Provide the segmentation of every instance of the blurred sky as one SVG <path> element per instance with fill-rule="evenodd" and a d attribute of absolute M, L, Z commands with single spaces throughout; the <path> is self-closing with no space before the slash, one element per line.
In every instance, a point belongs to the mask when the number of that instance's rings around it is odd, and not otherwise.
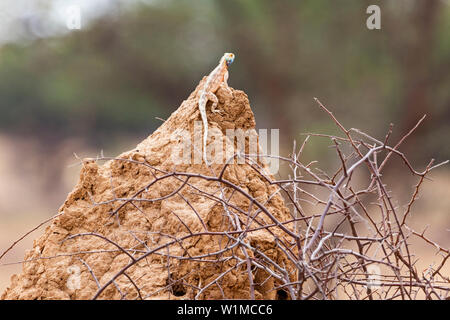
<path fill-rule="evenodd" d="M 29 41 L 31 36 L 38 38 L 66 34 L 71 31 L 66 27 L 67 20 L 71 13 L 70 8 L 74 6 L 80 8 L 83 28 L 88 25 L 90 21 L 103 15 L 126 7 L 135 5 L 140 2 L 150 4 L 159 0 L 0 0 L 0 21 L 2 22 L 0 28 L 0 43 Z M 23 27 L 27 25 L 33 33 L 31 34 Z"/>

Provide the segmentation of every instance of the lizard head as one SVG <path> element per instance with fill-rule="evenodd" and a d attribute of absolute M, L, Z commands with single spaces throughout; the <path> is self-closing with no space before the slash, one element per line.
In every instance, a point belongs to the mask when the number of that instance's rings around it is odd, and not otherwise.
<path fill-rule="evenodd" d="M 233 63 L 234 59 L 235 59 L 235 55 L 232 53 L 225 53 L 223 57 L 227 65 L 228 66 Z"/>

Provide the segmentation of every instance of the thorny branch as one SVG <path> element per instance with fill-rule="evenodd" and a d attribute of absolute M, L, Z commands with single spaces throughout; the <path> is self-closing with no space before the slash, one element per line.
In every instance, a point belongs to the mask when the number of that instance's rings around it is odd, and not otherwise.
<path fill-rule="evenodd" d="M 94 160 L 121 162 L 145 168 L 151 172 L 147 184 L 129 196 L 117 197 L 113 189 L 111 200 L 97 202 L 91 195 L 92 206 L 113 206 L 110 217 L 120 221 L 120 211 L 129 204 L 145 215 L 144 204 L 153 204 L 178 196 L 192 211 L 198 223 L 197 227 L 174 211 L 170 212 L 179 223 L 178 233 L 169 234 L 162 231 L 142 232 L 128 230 L 136 242 L 135 246 L 125 247 L 118 241 L 95 231 L 70 235 L 64 241 L 85 237 L 96 237 L 108 247 L 103 246 L 96 250 L 74 252 L 38 259 L 49 259 L 61 256 L 76 256 L 86 268 L 98 289 L 92 299 L 101 298 L 105 291 L 115 287 L 121 299 L 146 299 L 162 292 L 193 299 L 208 298 L 208 289 L 217 288 L 224 299 L 229 297 L 224 279 L 231 274 L 244 275 L 249 298 L 266 297 L 281 299 L 411 299 L 450 299 L 450 277 L 442 272 L 449 261 L 450 251 L 408 225 L 410 213 L 425 179 L 431 170 L 448 163 L 447 161 L 434 165 L 432 159 L 423 172 L 415 170 L 405 155 L 398 150 L 400 146 L 424 120 L 425 116 L 391 148 L 388 144 L 392 131 L 392 126 L 381 141 L 357 129 L 346 129 L 317 98 L 317 103 L 331 118 L 344 135 L 309 134 L 298 150 L 295 143 L 290 157 L 244 154 L 248 166 L 266 182 L 277 187 L 277 191 L 264 201 L 256 198 L 240 186 L 226 179 L 225 173 L 232 161 L 228 160 L 217 174 L 204 175 L 192 172 L 166 171 L 157 168 L 144 161 L 129 159 L 101 157 Z M 392 202 L 393 195 L 382 179 L 381 173 L 392 156 L 399 157 L 411 173 L 419 178 L 403 214 Z M 314 167 L 316 162 L 302 163 L 301 156 L 313 136 L 329 139 L 336 151 L 339 167 L 336 172 L 326 173 Z M 133 278 L 130 270 L 144 265 L 157 257 L 165 261 L 168 282 L 150 292 L 142 277 Z M 100 274 L 86 262 L 87 256 L 116 251 L 129 261 L 108 278 L 97 278 Z M 187 194 L 194 194 L 212 201 L 224 210 L 220 229 L 211 229 L 208 222 L 188 199 Z M 436 249 L 440 261 L 422 272 L 418 271 L 411 236 Z M 276 179 L 267 173 L 257 158 L 276 159 L 289 166 L 292 173 L 288 179 Z M 277 258 L 261 249 L 250 240 L 252 233 L 266 231 L 272 238 L 274 247 L 279 254 Z M 292 216 L 282 222 L 267 204 L 277 194 L 281 194 Z M 151 198 L 147 196 L 154 185 L 169 181 L 179 183 L 164 196 Z M 216 239 L 219 244 L 215 251 L 199 252 L 189 250 L 201 239 Z M 211 278 L 203 279 L 198 271 L 210 265 L 215 266 L 219 272 Z M 218 188 L 216 192 L 202 190 L 195 182 L 200 180 L 213 182 Z M 190 264 L 189 272 L 182 274 L 177 273 L 176 265 Z M 236 203 L 233 199 L 236 194 L 248 200 L 248 204 Z M 355 178 L 355 172 L 367 172 L 369 179 Z M 0 258 L 15 245 L 17 240 Z"/>

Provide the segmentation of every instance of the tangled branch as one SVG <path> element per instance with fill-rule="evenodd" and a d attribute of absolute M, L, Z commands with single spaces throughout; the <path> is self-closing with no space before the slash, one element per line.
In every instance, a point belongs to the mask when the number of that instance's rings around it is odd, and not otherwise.
<path fill-rule="evenodd" d="M 388 144 L 392 130 L 392 125 L 382 142 L 358 129 L 346 129 L 322 103 L 316 99 L 319 106 L 327 113 L 344 135 L 308 134 L 298 150 L 295 143 L 290 157 L 264 155 L 266 159 L 276 158 L 290 168 L 289 178 L 277 180 L 266 172 L 265 167 L 254 159 L 262 155 L 245 154 L 246 164 L 269 184 L 276 187 L 274 193 L 262 201 L 237 184 L 225 178 L 225 172 L 233 161 L 227 161 L 216 176 L 211 169 L 211 175 L 189 172 L 161 170 L 144 160 L 100 157 L 97 161 L 107 160 L 141 167 L 150 172 L 148 183 L 130 196 L 117 196 L 111 186 L 113 198 L 98 203 L 91 197 L 92 206 L 111 206 L 110 217 L 120 225 L 120 214 L 125 207 L 132 206 L 146 217 L 145 204 L 154 204 L 175 197 L 182 199 L 193 212 L 197 222 L 188 221 L 175 211 L 170 211 L 179 223 L 178 232 L 170 234 L 162 231 L 124 231 L 133 237 L 135 246 L 125 247 L 113 238 L 98 232 L 79 233 L 68 236 L 63 242 L 70 242 L 78 238 L 95 237 L 105 244 L 111 245 L 111 249 L 84 251 L 59 255 L 75 255 L 88 271 L 97 288 L 92 298 L 97 300 L 106 290 L 116 290 L 122 299 L 148 299 L 162 292 L 193 299 L 208 299 L 208 290 L 214 287 L 220 291 L 223 299 L 228 298 L 225 279 L 233 274 L 242 278 L 250 299 L 256 299 L 260 291 L 273 292 L 276 299 L 371 299 L 449 299 L 450 278 L 441 271 L 449 260 L 450 251 L 408 225 L 410 214 L 423 183 L 430 171 L 449 162 L 435 164 L 432 159 L 422 172 L 415 170 L 405 155 L 398 149 L 420 124 L 424 118 L 393 147 Z M 408 169 L 418 180 L 410 200 L 402 211 L 392 203 L 393 196 L 384 181 L 382 173 L 392 155 L 399 157 Z M 311 136 L 319 136 L 330 140 L 340 164 L 336 171 L 328 174 L 314 167 L 315 163 L 302 164 L 302 154 Z M 146 263 L 150 259 L 163 259 L 168 281 L 156 290 L 149 291 L 145 282 L 130 275 L 130 270 Z M 119 271 L 102 280 L 97 277 L 95 268 L 89 265 L 86 258 L 106 251 L 123 253 L 128 260 Z M 214 202 L 224 210 L 220 228 L 212 228 L 188 198 L 186 194 L 194 194 Z M 417 270 L 412 237 L 419 239 L 436 250 L 440 262 L 421 272 Z M 272 197 L 281 194 L 291 214 L 290 219 L 282 220 L 267 206 Z M 262 232 L 271 237 L 275 255 L 255 244 L 251 237 Z M 175 180 L 176 186 L 164 196 L 148 197 L 153 186 L 166 183 L 173 185 Z M 204 252 L 192 250 L 201 239 L 219 243 L 215 250 Z M 218 272 L 206 280 L 198 276 L 199 270 L 219 266 Z M 204 190 L 192 181 L 207 181 L 217 186 L 214 192 Z M 232 200 L 236 194 L 247 200 L 245 205 Z M 189 263 L 188 271 L 180 272 L 178 266 Z M 355 176 L 365 172 L 368 180 Z M 152 244 L 153 237 L 158 237 L 159 241 Z"/>

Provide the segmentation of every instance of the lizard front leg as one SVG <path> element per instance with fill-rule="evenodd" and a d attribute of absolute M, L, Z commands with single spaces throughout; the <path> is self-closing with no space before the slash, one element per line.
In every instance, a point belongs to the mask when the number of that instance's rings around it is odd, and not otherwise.
<path fill-rule="evenodd" d="M 233 97 L 233 94 L 231 89 L 228 85 L 227 80 L 228 82 L 229 74 L 227 70 L 224 75 L 223 81 L 231 97 Z"/>

